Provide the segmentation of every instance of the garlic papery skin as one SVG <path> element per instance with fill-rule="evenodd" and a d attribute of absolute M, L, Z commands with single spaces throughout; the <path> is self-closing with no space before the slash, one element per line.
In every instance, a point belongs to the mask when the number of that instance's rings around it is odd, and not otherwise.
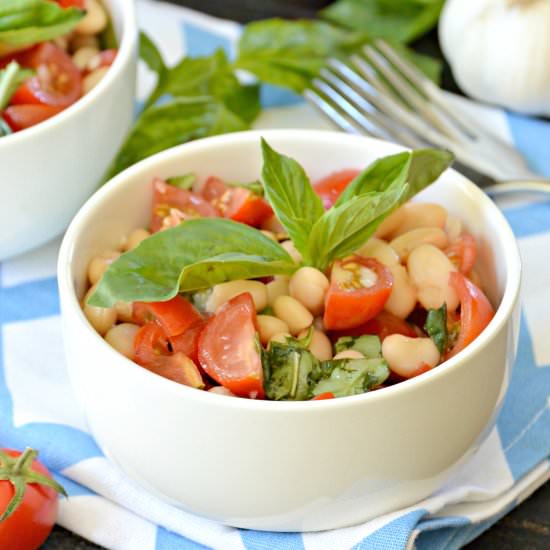
<path fill-rule="evenodd" d="M 439 39 L 444 54 L 451 67 L 456 82 L 465 93 L 477 99 L 496 104 L 524 113 L 550 116 L 550 0 L 447 0 L 441 15 L 439 25 Z"/>

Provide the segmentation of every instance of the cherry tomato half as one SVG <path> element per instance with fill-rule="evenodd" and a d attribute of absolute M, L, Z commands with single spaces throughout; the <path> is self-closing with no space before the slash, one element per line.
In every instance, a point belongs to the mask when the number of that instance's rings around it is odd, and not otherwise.
<path fill-rule="evenodd" d="M 468 275 L 472 269 L 475 263 L 477 255 L 477 246 L 475 238 L 468 233 L 462 233 L 458 238 L 451 242 L 449 246 L 444 251 L 447 256 L 462 274 Z"/>
<path fill-rule="evenodd" d="M 238 187 L 228 186 L 220 179 L 216 177 L 210 177 L 206 181 L 202 190 L 202 196 L 219 211 L 220 215 L 238 222 L 246 224 L 255 227 L 260 227 L 263 222 L 272 216 L 273 211 L 268 203 L 262 198 L 250 190 L 243 187 Z"/>
<path fill-rule="evenodd" d="M 330 208 L 337 200 L 347 186 L 360 172 L 359 170 L 351 169 L 344 169 L 346 170 L 337 171 L 314 183 L 313 187 L 317 194 L 321 197 L 323 204 L 326 209 Z"/>
<path fill-rule="evenodd" d="M 63 110 L 61 107 L 54 107 L 51 105 L 12 105 L 6 108 L 2 114 L 2 116 L 12 130 L 15 132 L 29 128 L 52 117 Z"/>
<path fill-rule="evenodd" d="M 250 293 L 246 292 L 233 298 L 219 307 L 214 317 L 210 319 L 199 337 L 198 350 L 199 362 L 208 375 L 221 385 L 225 387 L 238 396 L 253 398 L 264 398 L 262 364 L 256 341 L 257 326 L 255 306 Z"/>
<path fill-rule="evenodd" d="M 181 220 L 186 218 L 207 217 L 218 217 L 218 211 L 202 197 L 195 193 L 169 184 L 160 178 L 155 178 L 153 182 L 153 207 L 151 227 L 152 232 L 159 231 L 163 226 L 165 218 L 170 218 L 171 211 L 175 210 L 181 214 Z"/>
<path fill-rule="evenodd" d="M 135 354 L 134 361 L 143 367 L 159 375 L 178 383 L 196 388 L 204 388 L 204 383 L 199 369 L 192 359 L 180 352 L 170 353 L 168 346 L 168 341 L 160 327 L 154 322 L 149 322 L 140 328 L 136 335 L 134 342 Z"/>
<path fill-rule="evenodd" d="M 37 74 L 21 84 L 10 100 L 11 105 L 35 104 L 42 105 L 49 105 L 59 107 L 68 107 L 82 96 L 82 79 L 80 71 L 71 58 L 63 49 L 50 42 L 45 42 L 30 50 L 25 55 L 20 56 L 23 66 L 33 68 Z"/>
<path fill-rule="evenodd" d="M 162 329 L 166 337 L 176 336 L 182 333 L 193 324 L 202 319 L 202 316 L 190 302 L 181 296 L 178 295 L 168 301 L 160 302 L 133 302 L 133 317 L 138 324 L 143 324 L 149 321 L 155 321 Z"/>
<path fill-rule="evenodd" d="M 460 300 L 460 330 L 458 338 L 454 346 L 447 354 L 447 359 L 457 354 L 476 338 L 490 322 L 494 315 L 494 311 L 488 299 L 482 291 L 462 274 L 458 272 L 451 272 L 449 280 L 449 284 L 456 290 Z"/>
<path fill-rule="evenodd" d="M 57 491 L 63 491 L 61 487 L 57 489 L 36 482 L 26 481 L 26 487 L 24 495 L 19 505 L 12 514 L 0 522 L 0 548 L 12 550 L 35 550 L 39 548 L 49 535 L 56 520 L 58 505 Z M 0 514 L 5 511 L 15 492 L 13 485 L 9 480 L 3 478 L 0 482 Z M 36 460 L 33 460 L 29 468 L 30 474 L 36 473 L 51 480 L 51 475 L 45 467 Z M 9 457 L 18 458 L 23 454 L 18 451 L 4 448 L 3 453 Z M 3 459 L 0 459 L 2 469 L 7 469 Z M 25 471 L 21 475 L 25 479 Z"/>
<path fill-rule="evenodd" d="M 393 278 L 390 270 L 382 264 L 373 258 L 366 258 L 359 256 L 353 256 L 345 260 L 335 262 L 332 268 L 330 286 L 325 299 L 325 311 L 323 320 L 325 328 L 329 330 L 341 330 L 357 327 L 367 322 L 381 312 L 390 295 L 393 283 Z"/>

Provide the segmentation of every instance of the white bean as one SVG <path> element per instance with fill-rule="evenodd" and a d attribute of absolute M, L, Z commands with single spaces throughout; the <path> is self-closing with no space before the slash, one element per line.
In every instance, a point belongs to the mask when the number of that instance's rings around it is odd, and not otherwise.
<path fill-rule="evenodd" d="M 400 261 L 399 256 L 393 248 L 386 242 L 373 236 L 370 240 L 358 250 L 356 254 L 366 257 L 370 257 L 375 259 L 387 266 L 399 264 Z"/>
<path fill-rule="evenodd" d="M 92 259 L 89 264 L 87 273 L 89 282 L 94 286 L 99 281 L 110 264 L 120 256 L 120 252 L 113 250 L 107 250 Z"/>
<path fill-rule="evenodd" d="M 257 311 L 260 311 L 267 306 L 267 292 L 266 285 L 259 281 L 245 280 L 237 280 L 219 284 L 214 286 L 206 302 L 205 307 L 206 311 L 210 313 L 214 313 L 218 307 L 232 298 L 243 293 L 248 292 L 251 294 Z"/>
<path fill-rule="evenodd" d="M 274 233 L 272 231 L 266 230 L 261 230 L 261 233 L 272 240 L 278 242 L 276 237 Z"/>
<path fill-rule="evenodd" d="M 312 334 L 310 343 L 308 347 L 309 351 L 318 359 L 321 361 L 330 360 L 332 357 L 332 345 L 329 339 L 324 332 L 315 329 Z M 309 330 L 304 330 L 298 334 L 298 338 L 303 338 L 307 336 Z"/>
<path fill-rule="evenodd" d="M 403 213 L 403 217 L 399 225 L 391 236 L 395 237 L 414 229 L 425 227 L 436 227 L 444 229 L 447 219 L 447 212 L 445 208 L 439 204 L 429 203 L 408 203 L 400 207 Z"/>
<path fill-rule="evenodd" d="M 79 33 L 93 35 L 100 33 L 107 26 L 108 20 L 105 10 L 97 0 L 86 0 L 85 6 L 86 12 L 85 16 L 79 21 L 74 30 Z"/>
<path fill-rule="evenodd" d="M 289 294 L 296 299 L 303 305 L 314 315 L 320 315 L 324 308 L 325 295 L 330 285 L 328 278 L 319 270 L 312 267 L 302 267 L 295 272 L 290 279 L 289 284 Z"/>
<path fill-rule="evenodd" d="M 297 300 L 289 296 L 280 296 L 274 301 L 273 308 L 277 317 L 285 322 L 288 326 L 291 334 L 296 335 L 313 324 L 313 315 Z"/>
<path fill-rule="evenodd" d="M 98 50 L 100 46 L 99 39 L 94 35 L 78 33 L 74 31 L 70 38 L 70 49 L 74 52 L 84 47 L 92 47 Z"/>
<path fill-rule="evenodd" d="M 398 334 L 394 334 L 386 337 L 382 343 L 382 355 L 389 365 L 391 370 L 400 376 L 407 378 L 414 376 L 420 373 L 423 367 L 433 368 L 439 363 L 440 355 L 438 350 L 431 338 L 412 338 Z"/>
<path fill-rule="evenodd" d="M 333 358 L 334 360 L 343 359 L 363 359 L 365 356 L 360 352 L 356 350 L 350 349 L 339 352 Z"/>
<path fill-rule="evenodd" d="M 89 93 L 104 77 L 108 71 L 110 67 L 100 67 L 87 75 L 82 82 L 83 95 Z"/>
<path fill-rule="evenodd" d="M 392 236 L 403 221 L 404 217 L 403 207 L 400 207 L 393 212 L 387 217 L 383 221 L 377 228 L 374 234 L 374 236 L 380 239 L 384 239 L 388 238 Z"/>
<path fill-rule="evenodd" d="M 289 295 L 289 277 L 285 275 L 276 275 L 272 281 L 266 284 L 268 305 L 273 306 L 275 299 L 282 295 Z"/>
<path fill-rule="evenodd" d="M 283 333 L 278 333 L 272 336 L 270 340 L 270 342 L 276 342 L 284 344 L 286 344 L 287 340 L 287 338 L 291 338 L 291 334 L 288 332 L 281 332 Z"/>
<path fill-rule="evenodd" d="M 413 310 L 416 304 L 417 298 L 417 293 L 415 288 L 410 281 L 406 268 L 401 265 L 390 265 L 389 268 L 393 277 L 393 283 L 391 293 L 384 306 L 385 310 L 404 320 Z"/>
<path fill-rule="evenodd" d="M 117 318 L 117 310 L 113 307 L 105 308 L 89 305 L 85 303 L 83 309 L 84 314 L 93 327 L 100 335 L 104 336 L 115 323 Z M 85 302 L 91 293 L 90 290 L 85 298 Z"/>
<path fill-rule="evenodd" d="M 451 242 L 457 239 L 461 235 L 463 228 L 462 221 L 458 218 L 454 216 L 448 216 L 447 221 L 445 226 L 445 230 L 448 236 L 449 241 Z"/>
<path fill-rule="evenodd" d="M 124 323 L 128 323 L 133 321 L 133 304 L 130 302 L 119 301 L 115 303 L 114 307 L 117 313 L 117 320 Z"/>
<path fill-rule="evenodd" d="M 295 247 L 293 242 L 291 241 L 293 240 L 285 240 L 280 243 L 282 247 L 286 250 L 293 260 L 297 263 L 301 263 L 302 259 L 302 256 Z"/>
<path fill-rule="evenodd" d="M 84 70 L 87 66 L 90 61 L 99 53 L 99 49 L 95 47 L 87 46 L 78 49 L 72 56 L 72 61 L 80 70 Z"/>
<path fill-rule="evenodd" d="M 449 284 L 449 274 L 457 269 L 444 253 L 433 245 L 425 244 L 415 249 L 409 256 L 407 264 L 410 279 L 417 290 L 418 301 L 427 309 L 437 309 L 445 302 L 449 311 L 453 311 L 457 308 L 459 301 L 457 293 Z"/>
<path fill-rule="evenodd" d="M 264 346 L 270 341 L 273 336 L 282 333 L 289 333 L 289 326 L 283 321 L 271 315 L 258 315 L 257 320 L 261 342 Z"/>
<path fill-rule="evenodd" d="M 138 246 L 142 241 L 151 235 L 149 231 L 143 228 L 138 228 L 130 232 L 124 244 L 124 250 L 126 251 L 131 250 Z"/>
<path fill-rule="evenodd" d="M 396 252 L 402 261 L 406 261 L 407 257 L 414 249 L 423 244 L 430 244 L 442 249 L 446 247 L 448 243 L 448 238 L 446 233 L 442 229 L 434 227 L 426 227 L 424 228 L 417 228 L 402 234 L 391 241 L 390 245 Z"/>
<path fill-rule="evenodd" d="M 130 323 L 123 323 L 114 326 L 105 334 L 105 339 L 111 346 L 122 354 L 131 359 L 133 359 L 135 353 L 134 342 L 136 334 L 140 328 L 138 325 Z"/>

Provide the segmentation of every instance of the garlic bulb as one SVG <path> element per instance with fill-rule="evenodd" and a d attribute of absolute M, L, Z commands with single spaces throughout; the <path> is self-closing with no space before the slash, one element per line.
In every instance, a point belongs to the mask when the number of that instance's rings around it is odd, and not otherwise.
<path fill-rule="evenodd" d="M 525 113 L 543 115 L 550 115 L 550 0 L 447 0 L 440 18 L 439 37 L 443 52 L 450 65 L 456 81 L 463 91 L 474 98 L 501 105 Z"/>

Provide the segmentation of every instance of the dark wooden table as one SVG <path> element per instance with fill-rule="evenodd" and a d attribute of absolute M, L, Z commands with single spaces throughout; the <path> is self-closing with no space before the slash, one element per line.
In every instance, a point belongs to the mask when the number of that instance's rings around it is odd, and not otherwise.
<path fill-rule="evenodd" d="M 503 518 L 490 529 L 464 548 L 469 550 L 550 550 L 550 482 L 541 488 L 525 502 Z M 273 16 L 290 17 L 312 17 L 318 9 L 328 4 L 329 0 L 188 0 L 169 0 L 169 1 L 218 16 L 245 23 L 252 20 Z M 99 546 L 90 543 L 60 527 L 56 527 L 41 550 L 99 550 Z M 418 51 L 442 58 L 436 32 L 432 32 L 414 44 L 414 48 Z M 452 91 L 459 92 L 448 66 L 445 65 L 443 75 L 443 87 Z"/>

